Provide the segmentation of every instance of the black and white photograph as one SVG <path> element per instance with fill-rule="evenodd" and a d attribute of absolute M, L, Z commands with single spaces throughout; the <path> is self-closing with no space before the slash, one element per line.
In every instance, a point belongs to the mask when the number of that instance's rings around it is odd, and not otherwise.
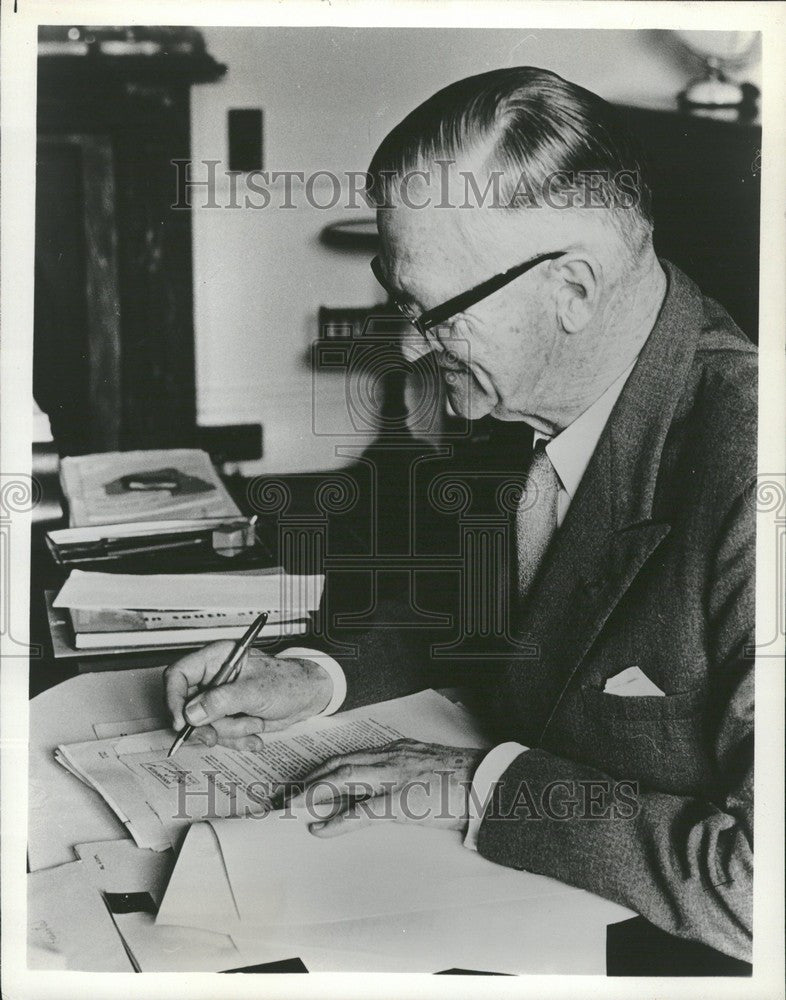
<path fill-rule="evenodd" d="M 2 518 L 3 996 L 28 997 L 680 996 L 783 997 L 783 674 L 786 549 L 784 4 L 440 3 L 77 3 L 19 2 L 2 5 Z"/>

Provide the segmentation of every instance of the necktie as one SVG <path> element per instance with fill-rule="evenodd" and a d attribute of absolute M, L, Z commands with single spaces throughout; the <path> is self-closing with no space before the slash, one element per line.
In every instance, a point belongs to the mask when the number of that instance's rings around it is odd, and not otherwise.
<path fill-rule="evenodd" d="M 534 447 L 532 460 L 527 473 L 524 490 L 517 509 L 515 526 L 517 561 L 518 594 L 521 599 L 528 594 L 557 525 L 557 503 L 560 484 L 557 474 L 545 449 L 547 443 L 540 439 Z"/>

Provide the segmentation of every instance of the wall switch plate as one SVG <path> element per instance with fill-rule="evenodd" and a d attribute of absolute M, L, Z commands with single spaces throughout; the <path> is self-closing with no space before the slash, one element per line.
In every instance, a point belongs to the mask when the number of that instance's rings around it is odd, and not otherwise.
<path fill-rule="evenodd" d="M 261 424 L 240 424 L 236 425 L 202 426 L 197 427 L 197 438 L 198 446 L 208 452 L 214 462 L 219 465 L 230 462 L 238 462 L 258 460 L 263 456 L 263 430 Z"/>
<path fill-rule="evenodd" d="M 263 169 L 263 111 L 257 108 L 241 108 L 228 110 L 228 133 L 229 165 L 230 171 L 249 172 Z"/>

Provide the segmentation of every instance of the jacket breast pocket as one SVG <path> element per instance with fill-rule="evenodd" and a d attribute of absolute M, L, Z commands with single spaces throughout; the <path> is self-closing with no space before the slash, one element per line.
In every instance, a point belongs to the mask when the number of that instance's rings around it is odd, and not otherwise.
<path fill-rule="evenodd" d="M 705 699 L 704 690 L 696 689 L 659 696 L 623 696 L 608 694 L 594 688 L 584 688 L 582 692 L 588 754 L 596 765 L 617 775 L 636 779 L 645 787 L 674 794 L 692 794 L 709 778 L 711 770 L 705 726 L 704 709 Z"/>
<path fill-rule="evenodd" d="M 701 712 L 704 704 L 704 691 L 699 688 L 661 696 L 623 696 L 606 693 L 596 688 L 587 687 L 582 689 L 582 697 L 588 714 L 595 718 L 619 721 L 662 723 L 692 718 Z"/>

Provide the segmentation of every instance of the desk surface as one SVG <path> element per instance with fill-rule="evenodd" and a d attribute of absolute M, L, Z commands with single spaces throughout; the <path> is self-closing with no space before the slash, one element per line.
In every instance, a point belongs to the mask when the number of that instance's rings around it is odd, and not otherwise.
<path fill-rule="evenodd" d="M 30 800 L 28 853 L 31 872 L 74 861 L 73 844 L 123 839 L 127 836 L 122 824 L 97 793 L 89 789 L 54 761 L 53 750 L 59 744 L 95 739 L 94 724 L 164 716 L 160 668 L 107 673 L 82 674 L 34 697 L 30 706 Z M 572 940 L 568 949 L 557 930 L 558 919 L 533 901 L 533 927 L 538 925 L 540 935 L 545 921 L 554 921 L 554 946 L 549 956 L 540 948 L 532 956 L 533 972 L 604 973 L 606 960 L 606 928 L 609 923 L 624 919 L 629 911 L 577 889 L 571 905 L 583 914 L 581 940 Z M 348 956 L 336 956 L 336 962 L 352 962 Z M 329 957 L 321 956 L 320 963 L 329 962 Z M 293 971 L 289 964 L 280 971 Z"/>

